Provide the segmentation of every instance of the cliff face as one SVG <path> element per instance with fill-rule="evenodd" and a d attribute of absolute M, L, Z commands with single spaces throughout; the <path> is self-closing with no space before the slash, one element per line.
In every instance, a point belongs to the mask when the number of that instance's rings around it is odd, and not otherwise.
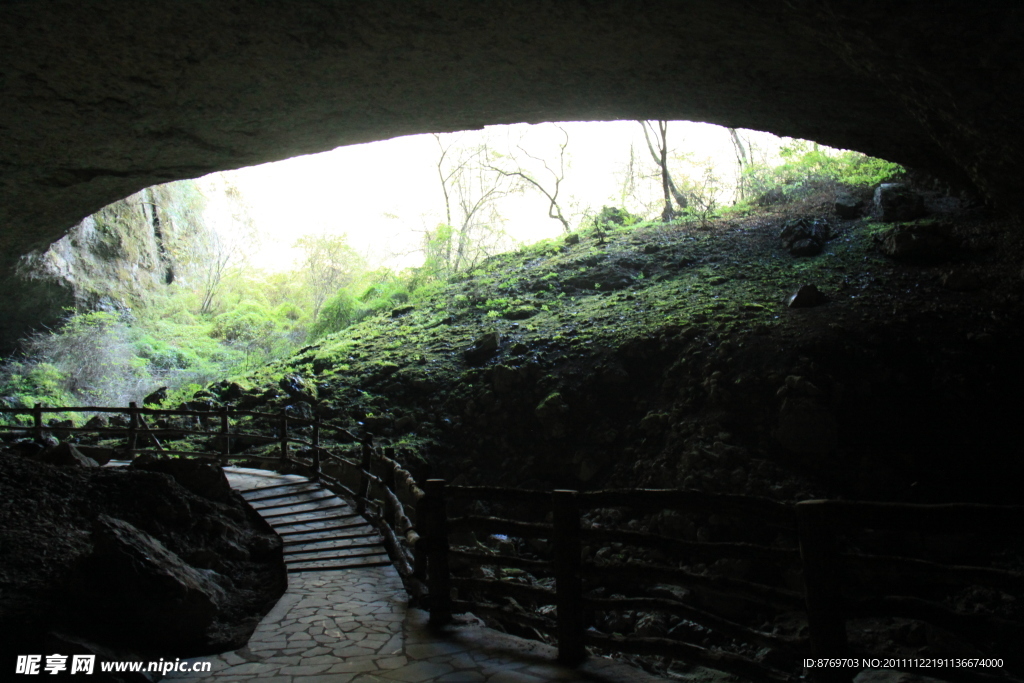
<path fill-rule="evenodd" d="M 90 310 L 129 310 L 142 300 L 172 283 L 187 258 L 184 245 L 193 228 L 192 223 L 172 218 L 180 190 L 170 185 L 145 190 L 108 206 L 83 220 L 47 249 L 33 251 L 21 257 L 15 268 L 0 280 L 0 321 L 0 352 L 9 353 L 27 333 L 53 325 L 71 309 L 78 312 Z"/>

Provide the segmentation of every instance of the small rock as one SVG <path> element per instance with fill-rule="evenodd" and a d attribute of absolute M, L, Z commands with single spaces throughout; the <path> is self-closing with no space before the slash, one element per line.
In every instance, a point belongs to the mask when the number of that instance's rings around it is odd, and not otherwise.
<path fill-rule="evenodd" d="M 815 285 L 810 284 L 802 286 L 788 297 L 786 301 L 786 305 L 791 308 L 815 307 L 827 303 L 828 299 Z"/>
<path fill-rule="evenodd" d="M 926 212 L 922 196 L 904 184 L 900 183 L 883 183 L 876 190 L 874 196 L 874 213 L 882 222 L 908 221 L 923 217 Z"/>

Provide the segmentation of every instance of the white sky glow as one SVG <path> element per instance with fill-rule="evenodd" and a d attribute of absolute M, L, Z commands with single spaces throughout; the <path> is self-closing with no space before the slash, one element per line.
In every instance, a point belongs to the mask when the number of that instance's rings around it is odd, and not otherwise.
<path fill-rule="evenodd" d="M 423 256 L 418 252 L 423 232 L 444 221 L 444 202 L 437 170 L 439 148 L 433 135 L 417 135 L 363 144 L 207 176 L 199 181 L 210 202 L 206 218 L 217 227 L 230 219 L 221 188 L 225 182 L 237 187 L 261 236 L 260 250 L 249 260 L 254 266 L 273 272 L 292 268 L 298 253 L 292 246 L 301 235 L 314 233 L 347 234 L 351 244 L 373 263 L 398 268 L 420 265 Z M 576 212 L 621 204 L 621 171 L 628 161 L 631 144 L 645 169 L 654 170 L 640 125 L 634 121 L 574 122 L 560 124 L 569 134 L 569 166 L 562 188 L 566 207 L 574 207 Z M 668 143 L 675 153 L 690 154 L 696 162 L 711 157 L 727 185 L 735 176 L 735 157 L 727 129 L 707 123 L 671 122 Z M 529 191 L 504 199 L 499 209 L 506 221 L 505 228 L 518 242 L 529 243 L 562 233 L 561 223 L 547 217 L 547 201 L 538 193 Z M 506 139 L 519 139 L 526 150 L 555 164 L 562 135 L 555 124 L 522 124 L 449 135 L 468 143 L 487 137 L 496 147 Z M 743 132 L 764 146 L 776 148 L 781 140 L 767 133 Z M 645 182 L 652 197 L 660 195 L 660 181 L 653 179 Z"/>

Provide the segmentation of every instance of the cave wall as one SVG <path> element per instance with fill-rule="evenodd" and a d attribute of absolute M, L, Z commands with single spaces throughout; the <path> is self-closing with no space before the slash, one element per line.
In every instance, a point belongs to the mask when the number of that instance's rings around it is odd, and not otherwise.
<path fill-rule="evenodd" d="M 0 321 L 0 353 L 13 351 L 21 338 L 39 329 L 56 327 L 69 311 L 103 310 L 118 313 L 127 313 L 173 282 L 187 264 L 188 255 L 182 244 L 201 238 L 190 224 L 173 220 L 166 205 L 170 196 L 164 187 L 157 191 L 147 189 L 118 201 L 83 219 L 52 245 L 23 254 L 11 269 L 0 275 Z"/>
<path fill-rule="evenodd" d="M 700 120 L 806 138 L 895 160 L 979 190 L 998 203 L 1017 197 L 1022 183 L 1016 164 L 1024 149 L 1015 101 L 1022 82 L 1022 10 L 1012 3 L 933 1 L 836 3 L 823 0 L 487 0 L 336 0 L 9 0 L 0 9 L 0 271 L 9 270 L 21 254 L 44 248 L 96 209 L 149 185 L 398 135 L 472 128 L 496 123 L 653 118 Z"/>

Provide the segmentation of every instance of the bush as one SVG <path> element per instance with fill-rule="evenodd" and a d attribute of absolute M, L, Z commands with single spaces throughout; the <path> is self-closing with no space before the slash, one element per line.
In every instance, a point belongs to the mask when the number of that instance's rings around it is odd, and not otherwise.
<path fill-rule="evenodd" d="M 310 337 L 314 340 L 341 330 L 358 320 L 361 309 L 357 300 L 351 293 L 343 289 L 338 292 L 324 304 L 316 321 L 310 331 Z"/>
<path fill-rule="evenodd" d="M 752 164 L 744 170 L 744 182 L 748 196 L 758 198 L 758 204 L 783 203 L 805 192 L 840 185 L 871 187 L 897 178 L 906 171 L 898 164 L 851 151 L 835 150 L 804 140 L 795 140 L 779 149 L 784 163 L 773 167 L 766 164 Z"/>
<path fill-rule="evenodd" d="M 136 355 L 132 329 L 114 314 L 103 311 L 71 316 L 54 334 L 35 334 L 25 344 L 28 358 L 38 367 L 49 364 L 56 368 L 57 375 L 51 375 L 58 385 L 60 394 L 104 405 L 124 405 L 145 395 L 152 381 L 148 371 L 149 361 Z"/>

